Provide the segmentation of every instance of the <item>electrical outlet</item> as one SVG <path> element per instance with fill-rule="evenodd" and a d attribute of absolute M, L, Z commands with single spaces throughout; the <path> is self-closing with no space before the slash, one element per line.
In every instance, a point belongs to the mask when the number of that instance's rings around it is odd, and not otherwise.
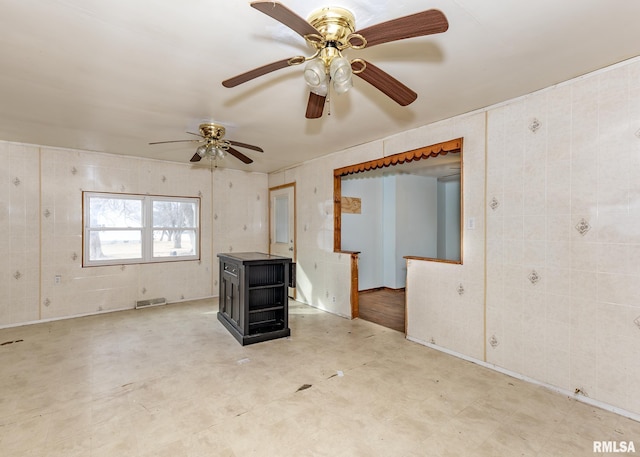
<path fill-rule="evenodd" d="M 60 284 L 61 282 L 61 275 L 55 275 L 54 279 L 54 283 L 56 284 Z"/>
<path fill-rule="evenodd" d="M 335 303 L 336 301 L 336 299 L 334 295 L 332 298 L 332 302 Z"/>

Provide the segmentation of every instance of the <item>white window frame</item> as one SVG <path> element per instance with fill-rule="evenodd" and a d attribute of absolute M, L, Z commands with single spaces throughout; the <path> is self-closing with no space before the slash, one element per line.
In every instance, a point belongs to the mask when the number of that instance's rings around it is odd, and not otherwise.
<path fill-rule="evenodd" d="M 154 263 L 200 260 L 200 197 L 181 197 L 153 195 L 95 192 L 83 191 L 83 258 L 82 266 L 87 267 L 113 265 Z M 153 206 L 154 202 L 173 202 L 190 203 L 196 205 L 194 220 L 196 225 L 192 227 L 179 227 L 185 230 L 193 230 L 195 234 L 193 246 L 194 253 L 187 255 L 154 256 L 153 252 L 154 246 L 154 230 L 171 227 L 153 227 Z M 142 222 L 141 227 L 105 227 L 91 226 L 90 203 L 91 198 L 111 198 L 119 200 L 126 199 L 140 201 L 142 208 Z M 141 256 L 137 258 L 127 258 L 91 260 L 89 256 L 91 233 L 95 231 L 126 231 L 140 231 L 141 247 Z"/>

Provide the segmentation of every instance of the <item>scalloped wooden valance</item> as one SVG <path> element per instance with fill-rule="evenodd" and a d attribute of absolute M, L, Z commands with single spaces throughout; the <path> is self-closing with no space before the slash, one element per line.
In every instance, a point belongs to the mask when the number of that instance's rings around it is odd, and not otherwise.
<path fill-rule="evenodd" d="M 462 149 L 463 138 L 448 141 L 385 157 L 345 167 L 334 169 L 334 177 L 343 176 L 351 174 L 375 169 L 417 160 L 426 159 L 430 157 L 436 157 L 440 155 L 445 155 L 449 153 L 460 153 Z"/>

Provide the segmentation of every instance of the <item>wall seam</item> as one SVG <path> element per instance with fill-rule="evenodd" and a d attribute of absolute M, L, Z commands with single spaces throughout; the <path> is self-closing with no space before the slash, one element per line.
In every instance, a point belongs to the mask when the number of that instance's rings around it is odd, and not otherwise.
<path fill-rule="evenodd" d="M 39 244 L 38 249 L 38 321 L 42 320 L 42 296 L 43 280 L 42 267 L 43 257 L 42 252 L 43 248 L 42 211 L 42 149 L 40 146 L 38 149 L 38 219 Z"/>
<path fill-rule="evenodd" d="M 484 249 L 483 294 L 483 361 L 487 363 L 487 273 L 488 269 L 487 258 L 487 245 L 488 241 L 487 226 L 487 202 L 488 176 L 488 111 L 485 111 L 484 121 L 484 189 L 483 210 L 484 214 L 483 221 L 484 231 L 483 236 L 484 244 L 483 249 Z"/>
<path fill-rule="evenodd" d="M 215 254 L 216 250 L 213 244 L 216 237 L 214 236 L 215 230 L 214 224 L 215 220 L 214 208 L 213 203 L 213 196 L 216 194 L 213 190 L 213 167 L 209 171 L 211 175 L 211 180 L 209 184 L 209 208 L 211 227 L 211 247 L 210 258 L 211 260 L 209 268 L 211 268 L 211 288 L 210 292 L 212 297 L 216 291 L 216 286 L 215 285 L 216 281 L 220 279 L 220 275 L 218 271 L 218 277 L 214 276 L 215 269 L 215 265 L 218 263 Z M 220 298 L 218 295 L 218 301 Z M 217 286 L 220 287 L 220 284 Z"/>

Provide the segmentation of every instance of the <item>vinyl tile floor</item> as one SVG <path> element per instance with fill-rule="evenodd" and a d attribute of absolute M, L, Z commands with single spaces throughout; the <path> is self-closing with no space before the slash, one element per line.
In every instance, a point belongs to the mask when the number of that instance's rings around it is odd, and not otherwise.
<path fill-rule="evenodd" d="M 217 300 L 203 300 L 11 328 L 0 331 L 0 456 L 53 457 L 311 456 L 593 456 L 593 440 L 633 441 L 640 448 L 640 423 L 530 384 L 406 340 L 403 334 L 366 321 L 341 318 L 292 301 L 289 318 L 292 336 L 242 347 L 217 321 Z"/>

